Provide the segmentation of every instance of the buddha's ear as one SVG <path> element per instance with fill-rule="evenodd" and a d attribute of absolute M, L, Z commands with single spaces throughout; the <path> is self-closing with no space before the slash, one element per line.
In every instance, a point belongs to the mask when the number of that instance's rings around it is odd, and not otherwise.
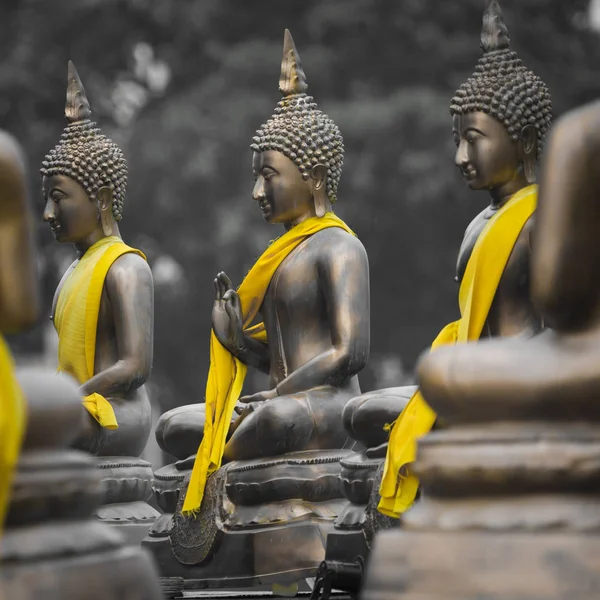
<path fill-rule="evenodd" d="M 310 177 L 313 183 L 313 189 L 316 190 L 326 187 L 327 171 L 327 167 L 322 164 L 318 164 L 311 168 L 310 173 Z"/>
<path fill-rule="evenodd" d="M 326 187 L 327 177 L 327 167 L 322 164 L 318 164 L 311 168 L 310 174 L 310 178 L 312 186 L 315 209 L 315 213 L 317 217 L 322 218 L 326 213 L 328 208 L 327 185 Z"/>
<path fill-rule="evenodd" d="M 519 149 L 524 169 L 524 173 L 528 183 L 532 184 L 536 182 L 536 167 L 537 159 L 538 137 L 537 130 L 533 125 L 529 124 L 522 128 L 519 141 Z"/>
<path fill-rule="evenodd" d="M 96 194 L 102 227 L 104 235 L 107 237 L 113 235 L 113 217 L 112 213 L 113 195 L 113 190 L 107 186 L 103 186 L 98 190 Z"/>

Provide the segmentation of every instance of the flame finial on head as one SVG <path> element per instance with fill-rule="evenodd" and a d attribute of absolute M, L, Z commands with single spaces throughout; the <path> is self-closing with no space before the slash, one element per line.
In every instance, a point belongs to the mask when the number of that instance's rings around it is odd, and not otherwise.
<path fill-rule="evenodd" d="M 486 5 L 483 17 L 483 23 L 481 37 L 481 47 L 484 52 L 489 52 L 506 49 L 510 48 L 510 39 L 509 35 L 498 0 L 486 0 Z"/>
<path fill-rule="evenodd" d="M 77 122 L 90 118 L 92 111 L 86 95 L 84 87 L 78 74 L 73 62 L 69 60 L 68 65 L 68 79 L 65 110 L 65 115 L 69 122 Z"/>
<path fill-rule="evenodd" d="M 305 75 L 298 52 L 291 34 L 289 30 L 285 28 L 284 39 L 283 54 L 279 84 L 279 90 L 283 97 L 287 97 L 298 94 L 305 93 L 308 88 Z"/>

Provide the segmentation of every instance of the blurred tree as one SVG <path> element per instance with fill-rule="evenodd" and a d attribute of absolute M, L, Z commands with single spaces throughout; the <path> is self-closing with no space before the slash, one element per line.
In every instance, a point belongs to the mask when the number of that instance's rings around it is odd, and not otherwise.
<path fill-rule="evenodd" d="M 154 385 L 164 409 L 201 399 L 208 365 L 208 338 L 214 274 L 223 269 L 238 283 L 269 240 L 281 232 L 264 224 L 251 199 L 252 182 L 249 145 L 253 132 L 271 113 L 278 99 L 277 87 L 284 27 L 292 29 L 308 77 L 309 91 L 341 127 L 347 150 L 337 209 L 362 238 L 371 259 L 373 364 L 362 379 L 364 390 L 373 388 L 394 363 L 410 369 L 442 324 L 456 317 L 455 257 L 465 227 L 486 201 L 486 196 L 469 192 L 454 169 L 448 102 L 456 87 L 471 73 L 477 59 L 483 0 L 448 1 L 430 0 L 202 0 L 52 0 L 5 0 L 0 7 L 0 125 L 15 134 L 29 151 L 33 195 L 38 197 L 37 166 L 62 132 L 67 58 L 74 60 L 86 86 L 97 122 L 124 147 L 130 166 L 129 190 L 122 230 L 127 241 L 146 250 L 157 280 Z M 590 26 L 589 0 L 502 0 L 515 51 L 550 85 L 557 114 L 600 96 L 600 37 Z M 59 247 L 40 224 L 45 303 L 48 308 L 67 250 Z M 249 385 L 265 385 L 257 377 Z"/>

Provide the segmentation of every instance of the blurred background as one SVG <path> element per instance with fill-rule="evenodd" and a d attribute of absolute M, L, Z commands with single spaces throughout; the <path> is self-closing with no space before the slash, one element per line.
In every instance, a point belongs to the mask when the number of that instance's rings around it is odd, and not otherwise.
<path fill-rule="evenodd" d="M 251 197 L 253 183 L 249 145 L 255 129 L 271 115 L 276 103 L 284 27 L 291 30 L 303 62 L 310 93 L 339 126 L 345 139 L 346 156 L 336 211 L 357 232 L 369 253 L 371 269 L 372 343 L 370 363 L 361 376 L 363 391 L 411 382 L 414 362 L 444 324 L 457 317 L 457 287 L 454 277 L 456 255 L 466 225 L 488 202 L 486 194 L 469 192 L 456 170 L 448 104 L 456 88 L 470 75 L 478 58 L 483 0 L 2 0 L 0 7 L 0 126 L 15 135 L 26 148 L 30 167 L 31 193 L 38 224 L 39 269 L 43 287 L 44 317 L 32 332 L 9 340 L 20 362 L 55 364 L 56 338 L 48 318 L 53 292 L 64 269 L 74 260 L 74 248 L 57 244 L 41 219 L 43 206 L 38 168 L 46 152 L 57 142 L 62 131 L 68 58 L 74 61 L 85 86 L 96 122 L 122 147 L 129 162 L 129 184 L 121 230 L 126 242 L 145 251 L 155 278 L 155 361 L 149 386 L 157 414 L 178 405 L 202 401 L 208 365 L 208 346 L 214 275 L 222 269 L 238 284 L 269 241 L 281 233 L 278 227 L 265 224 Z M 502 0 L 502 5 L 514 48 L 526 64 L 547 82 L 553 95 L 555 116 L 600 96 L 600 0 Z M 260 391 L 267 384 L 258 376 L 247 378 L 246 391 Z"/>

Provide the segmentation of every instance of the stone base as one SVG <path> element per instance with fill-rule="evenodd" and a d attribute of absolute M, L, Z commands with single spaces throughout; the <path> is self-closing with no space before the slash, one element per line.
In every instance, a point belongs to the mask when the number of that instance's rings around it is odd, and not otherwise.
<path fill-rule="evenodd" d="M 146 600 L 161 600 L 161 595 L 156 584 L 155 573 L 149 557 L 139 548 L 128 547 L 122 548 L 115 547 L 101 551 L 79 552 L 75 555 L 38 557 L 34 562 L 19 561 L 14 563 L 7 561 L 3 563 L 0 578 L 0 597 L 7 600 L 76 600 L 85 596 L 86 600 L 98 600 L 132 598 L 142 598 Z M 30 540 L 36 540 L 37 531 Z"/>
<path fill-rule="evenodd" d="M 348 450 L 294 453 L 270 460 L 230 463 L 212 475 L 208 480 L 201 509 L 195 517 L 185 517 L 180 513 L 187 483 L 181 491 L 178 507 L 174 515 L 161 515 L 142 545 L 153 554 L 166 589 L 179 585 L 177 578 L 183 578 L 185 590 L 209 588 L 244 588 L 266 584 L 290 585 L 314 576 L 324 558 L 327 535 L 334 531 L 333 523 L 346 503 L 340 496 L 338 480 L 341 459 L 349 455 Z"/>
<path fill-rule="evenodd" d="M 181 577 L 184 581 L 184 590 L 190 590 L 212 588 L 242 588 L 275 583 L 286 585 L 314 576 L 325 555 L 325 542 L 327 535 L 333 532 L 332 524 L 315 522 L 304 522 L 298 524 L 239 532 L 229 532 L 223 535 L 218 548 L 210 560 L 198 565 L 186 565 L 179 562 L 174 556 L 168 538 L 146 538 L 142 545 L 152 553 L 162 579 Z"/>
<path fill-rule="evenodd" d="M 95 514 L 100 521 L 113 527 L 123 534 L 127 545 L 139 545 L 146 536 L 150 528 L 160 514 L 145 501 L 151 496 L 153 476 L 151 464 L 144 460 L 134 457 L 98 457 L 97 466 L 102 475 L 102 483 L 104 490 L 103 506 L 98 509 Z"/>
<path fill-rule="evenodd" d="M 150 529 L 156 520 L 160 515 L 157 511 L 145 502 L 137 501 L 138 502 L 115 503 L 102 506 L 96 511 L 95 515 L 100 521 L 117 529 L 124 537 L 127 545 L 139 545 L 148 534 Z"/>
<path fill-rule="evenodd" d="M 397 530 L 381 533 L 376 539 L 362 597 L 367 600 L 596 600 L 600 597 L 600 535 L 556 531 L 538 532 L 416 532 Z"/>

